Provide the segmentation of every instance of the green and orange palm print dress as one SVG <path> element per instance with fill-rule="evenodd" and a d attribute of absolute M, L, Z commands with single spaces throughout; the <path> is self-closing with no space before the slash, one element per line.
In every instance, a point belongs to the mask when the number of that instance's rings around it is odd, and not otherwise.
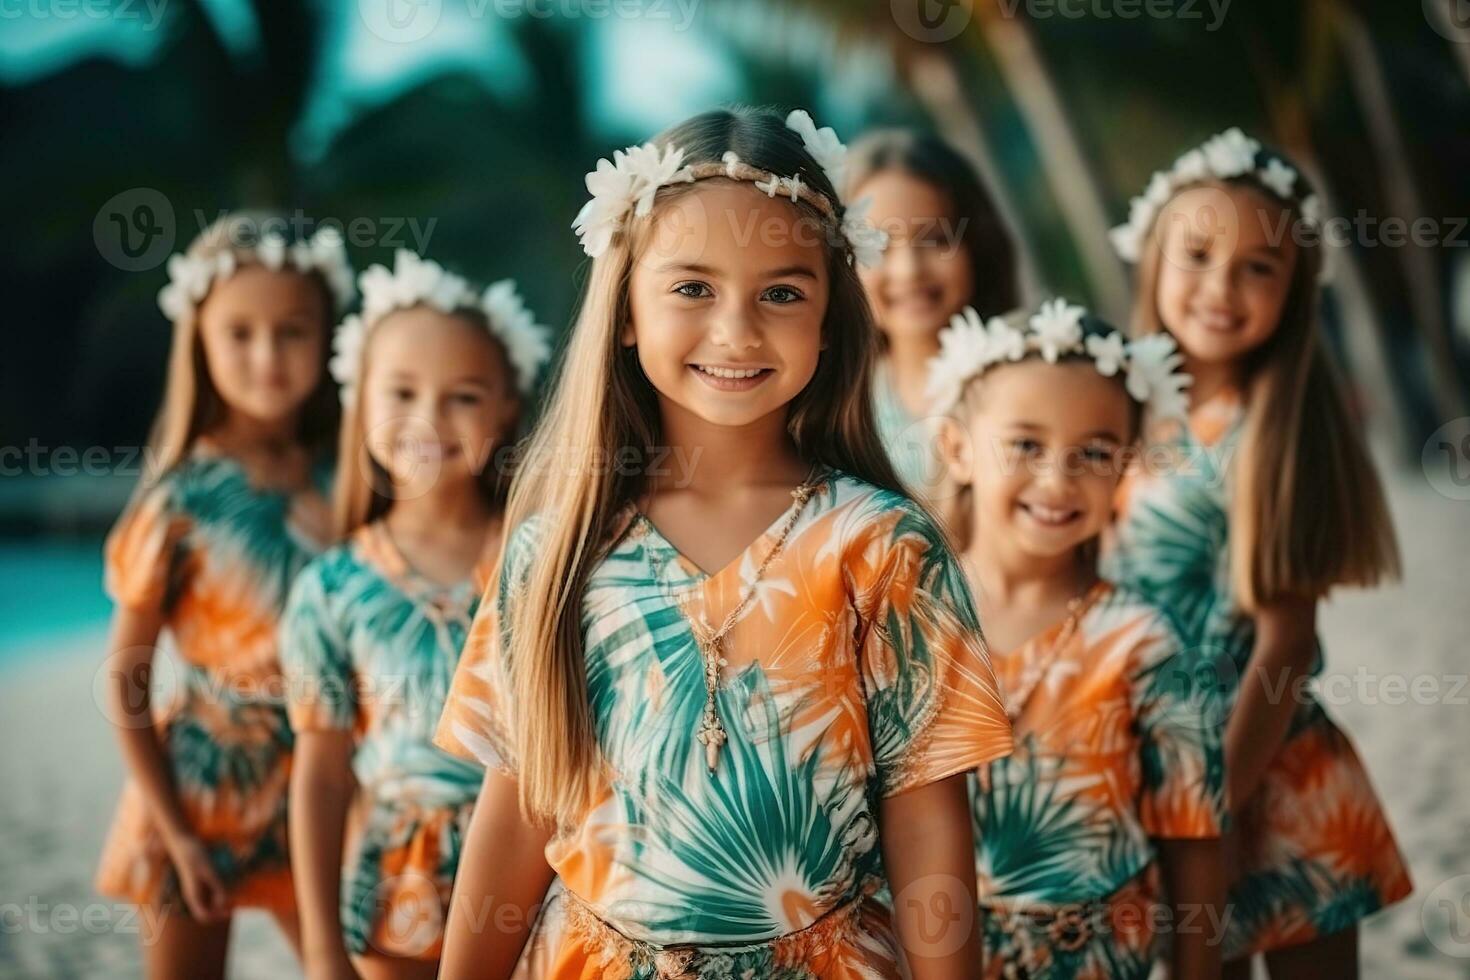
<path fill-rule="evenodd" d="M 373 522 L 311 563 L 299 576 L 288 601 L 281 628 L 281 655 L 290 690 L 289 712 L 294 731 L 351 731 L 356 742 L 352 765 L 358 788 L 350 815 L 339 907 L 346 949 L 436 960 L 442 947 L 443 925 L 465 832 L 484 774 L 483 767 L 438 749 L 431 741 L 479 599 L 490 581 L 492 555 L 480 561 L 472 578 L 448 587 L 425 578 L 410 566 L 381 522 Z"/>
<path fill-rule="evenodd" d="M 320 548 L 297 507 L 310 503 L 325 512 L 320 490 L 328 478 L 319 467 L 315 488 L 297 493 L 255 487 L 238 461 L 202 443 L 128 508 L 108 538 L 105 553 L 106 589 L 118 606 L 161 612 L 180 663 L 174 700 L 157 711 L 156 727 L 186 820 L 204 846 L 233 907 L 252 906 L 287 912 L 294 907 L 287 846 L 286 810 L 292 743 L 277 650 L 277 626 L 292 580 Z M 102 894 L 139 903 L 183 906 L 178 880 L 138 786 L 129 779 L 104 847 L 95 886 Z"/>
<path fill-rule="evenodd" d="M 1349 928 L 1373 912 L 1408 895 L 1412 888 L 1407 868 L 1370 780 L 1351 742 L 1308 689 L 1296 709 L 1287 734 L 1253 798 L 1242 805 L 1234 801 L 1241 851 L 1238 877 L 1230 891 L 1226 959 L 1299 944 Z M 1162 452 L 1149 453 L 1149 465 L 1130 472 L 1119 495 L 1119 523 L 1106 551 L 1105 571 L 1113 580 L 1130 585 L 1172 613 L 1202 671 L 1217 677 L 1228 715 L 1254 646 L 1254 623 L 1236 599 L 1231 585 L 1229 535 L 1232 465 L 1241 442 L 1245 406 L 1238 391 L 1228 390 L 1191 410 L 1188 427 L 1176 425 L 1156 441 Z M 1312 672 L 1323 669 L 1319 649 Z"/>
<path fill-rule="evenodd" d="M 717 704 L 729 737 L 712 774 L 696 735 L 706 700 L 703 660 L 689 625 L 691 615 L 718 624 L 740 603 L 791 512 L 714 575 L 702 572 L 633 507 L 587 584 L 582 605 L 588 690 L 604 769 L 596 801 L 579 825 L 553 836 L 545 856 L 559 877 L 525 950 L 518 977 L 547 978 L 756 977 L 888 978 L 899 976 L 899 949 L 887 909 L 872 897 L 882 883 L 878 823 L 882 799 L 980 766 L 1011 751 L 1011 738 L 966 581 L 938 527 L 904 496 L 828 470 L 756 587 L 755 600 L 729 636 Z M 513 775 L 517 769 L 504 622 L 535 549 L 537 517 L 512 532 L 497 593 L 483 605 L 440 724 L 439 745 Z"/>
<path fill-rule="evenodd" d="M 1059 623 L 1012 651 L 991 653 L 1014 723 L 1016 753 L 980 769 L 972 788 L 980 901 L 984 909 L 986 976 L 1043 980 L 1144 980 L 1161 954 L 1154 925 L 1162 920 L 1154 839 L 1218 839 L 1226 821 L 1224 764 L 1219 729 L 1220 702 L 1209 685 L 1200 685 L 1182 655 L 1181 640 L 1165 615 L 1132 592 L 1099 581 L 1084 598 L 1072 622 Z"/>

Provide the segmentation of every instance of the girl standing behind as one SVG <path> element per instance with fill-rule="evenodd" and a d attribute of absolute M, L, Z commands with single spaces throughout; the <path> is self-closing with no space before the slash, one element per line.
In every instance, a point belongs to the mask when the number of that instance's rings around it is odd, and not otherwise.
<path fill-rule="evenodd" d="M 1145 404 L 1156 417 L 1182 410 L 1184 384 L 1170 340 L 1158 337 L 1125 345 L 1116 330 L 1058 299 L 1030 317 L 993 318 L 987 325 L 971 309 L 944 333 L 930 379 L 936 410 L 948 413 L 939 442 L 955 483 L 970 488 L 973 534 L 963 554 L 984 620 L 1017 744 L 1016 754 L 980 768 L 973 800 L 989 976 L 1144 980 L 1158 957 L 1156 891 L 1161 877 L 1172 909 L 1172 976 L 1192 980 L 1219 976 L 1225 869 L 1219 838 L 1225 815 L 1223 761 L 1211 692 L 1195 689 L 1178 634 L 1164 613 L 1137 594 L 1098 577 L 1097 538 L 1110 519 L 1112 499 L 1136 441 Z"/>
<path fill-rule="evenodd" d="M 1397 548 L 1379 482 L 1344 406 L 1317 325 L 1318 284 L 1323 265 L 1320 204 L 1300 171 L 1236 128 L 1183 155 L 1169 172 L 1156 175 L 1114 239 L 1124 257 L 1139 263 L 1134 329 L 1140 336 L 1166 332 L 1177 340 L 1193 382 L 1188 424 L 1164 433 L 1173 455 L 1131 475 L 1120 498 L 1123 513 L 1110 559 L 1111 573 L 1175 612 L 1197 657 L 1220 673 L 1229 711 L 1224 736 L 1239 853 L 1230 898 L 1227 975 L 1248 976 L 1250 956 L 1265 951 L 1272 978 L 1357 976 L 1357 920 L 1410 893 L 1410 881 L 1380 805 L 1354 749 L 1303 683 L 1322 668 L 1315 630 L 1317 604 L 1335 585 L 1371 585 L 1398 573 Z"/>
<path fill-rule="evenodd" d="M 275 633 L 290 581 L 327 538 L 329 517 L 318 486 L 337 404 L 326 369 L 330 322 L 352 298 L 352 278 L 340 237 L 325 227 L 310 241 L 291 244 L 268 230 L 274 216 L 236 214 L 214 224 L 168 264 L 170 280 L 158 299 L 175 328 L 164 405 L 155 427 L 149 459 L 159 475 L 146 481 L 106 543 L 107 587 L 116 604 L 109 643 L 109 713 L 117 727 L 129 776 L 102 858 L 96 884 L 101 893 L 137 902 L 164 920 L 157 942 L 145 950 L 149 976 L 157 978 L 222 976 L 234 909 L 255 906 L 270 910 L 294 944 L 296 923 L 287 851 L 286 798 L 293 741 L 281 699 Z M 155 721 L 149 698 L 156 641 L 169 632 L 183 661 L 178 697 Z"/>
<path fill-rule="evenodd" d="M 523 401 L 549 351 L 544 329 L 535 324 L 507 279 L 479 293 L 435 263 L 400 249 L 393 272 L 376 265 L 362 275 L 363 314 L 347 318 L 338 332 L 333 368 L 346 402 L 336 494 L 338 531 L 346 541 L 314 560 L 296 580 L 283 618 L 281 646 L 297 740 L 290 823 L 308 976 L 314 980 L 361 975 L 367 979 L 435 976 L 444 920 L 466 826 L 484 773 L 479 766 L 449 755 L 430 743 L 470 623 L 500 545 L 505 482 L 493 461 L 513 437 Z"/>
<path fill-rule="evenodd" d="M 880 353 L 873 377 L 873 403 L 879 432 L 906 487 L 922 497 L 958 533 L 970 508 L 945 480 L 946 472 L 935 452 L 925 390 L 929 360 L 939 351 L 938 334 L 967 305 L 986 318 L 1013 310 L 1021 303 L 1015 244 L 992 197 L 969 162 L 937 136 L 899 129 L 873 132 L 855 144 L 846 177 L 851 197 L 871 200 L 868 217 L 890 237 L 881 262 L 861 271 L 861 279 L 880 334 Z"/>
<path fill-rule="evenodd" d="M 851 261 L 871 261 L 882 240 L 836 196 L 845 147 L 805 114 L 743 109 L 706 112 L 600 165 L 586 180 L 594 197 L 575 222 L 594 265 L 561 379 L 512 495 L 499 585 L 482 606 L 439 728 L 439 744 L 489 766 L 468 837 L 445 944 L 444 977 L 508 977 L 518 961 L 523 977 L 898 977 L 905 953 L 916 978 L 973 976 L 978 958 L 965 772 L 1010 750 L 1010 740 L 965 582 L 937 526 L 902 493 L 873 426 L 867 386 L 874 335 Z M 693 473 L 638 465 L 638 454 L 662 446 L 695 463 Z M 897 924 L 873 897 L 885 870 L 899 899 Z M 532 930 L 527 911 L 544 900 L 553 872 L 562 879 Z"/>

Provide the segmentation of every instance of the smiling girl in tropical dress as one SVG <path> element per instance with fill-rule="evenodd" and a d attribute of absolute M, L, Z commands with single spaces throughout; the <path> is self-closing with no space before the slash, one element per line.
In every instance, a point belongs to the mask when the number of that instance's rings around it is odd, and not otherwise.
<path fill-rule="evenodd" d="M 520 977 L 899 977 L 905 957 L 915 977 L 971 977 L 978 957 L 965 772 L 1010 750 L 1010 738 L 965 581 L 936 524 L 902 493 L 874 428 L 868 392 L 874 338 L 852 260 L 870 261 L 881 242 L 838 197 L 844 149 L 830 130 L 817 130 L 806 114 L 731 109 L 698 116 L 588 174 L 593 199 L 576 222 L 595 263 L 560 381 L 513 491 L 500 581 L 482 606 L 438 731 L 440 744 L 490 767 L 463 857 L 444 953 L 445 977 Z M 637 454 L 667 446 L 699 461 L 686 485 Z M 897 919 L 872 898 L 886 874 L 897 897 Z M 528 911 L 546 899 L 533 930 Z"/>

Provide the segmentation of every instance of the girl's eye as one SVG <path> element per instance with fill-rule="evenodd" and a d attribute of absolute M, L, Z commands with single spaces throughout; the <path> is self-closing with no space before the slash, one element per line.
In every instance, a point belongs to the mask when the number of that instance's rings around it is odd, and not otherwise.
<path fill-rule="evenodd" d="M 1269 278 L 1275 274 L 1275 267 L 1272 263 L 1261 261 L 1254 261 L 1247 264 L 1248 271 L 1257 276 L 1265 278 Z"/>
<path fill-rule="evenodd" d="M 1113 452 L 1111 448 L 1104 446 L 1091 446 L 1083 448 L 1082 452 L 1083 458 L 1089 462 L 1102 463 L 1110 463 L 1113 458 Z"/>
<path fill-rule="evenodd" d="M 674 287 L 674 292 L 691 299 L 699 298 L 703 298 L 710 295 L 709 287 L 704 283 L 696 281 L 681 283 Z"/>
<path fill-rule="evenodd" d="M 296 324 L 292 324 L 286 326 L 281 329 L 280 333 L 283 338 L 290 340 L 300 340 L 306 338 L 308 331 L 304 325 Z"/>
<path fill-rule="evenodd" d="M 242 324 L 231 327 L 229 333 L 230 338 L 237 342 L 245 342 L 249 340 L 251 332 L 248 326 Z"/>
<path fill-rule="evenodd" d="M 404 387 L 394 387 L 390 392 L 391 396 L 398 401 L 408 401 L 412 400 L 414 394 L 412 390 Z"/>
<path fill-rule="evenodd" d="M 459 392 L 451 396 L 453 401 L 459 404 L 468 405 L 478 405 L 483 401 L 482 396 L 476 392 Z"/>
<path fill-rule="evenodd" d="M 1202 263 L 1208 259 L 1209 251 L 1207 247 L 1195 245 L 1187 246 L 1186 253 L 1188 258 L 1197 263 Z"/>
<path fill-rule="evenodd" d="M 770 287 L 765 293 L 765 297 L 778 305 L 784 305 L 802 300 L 804 296 L 795 288 L 783 285 Z"/>
<path fill-rule="evenodd" d="M 1040 451 L 1041 445 L 1039 441 L 1028 437 L 1019 437 L 1011 440 L 1010 446 L 1013 451 L 1025 454 L 1031 454 Z"/>

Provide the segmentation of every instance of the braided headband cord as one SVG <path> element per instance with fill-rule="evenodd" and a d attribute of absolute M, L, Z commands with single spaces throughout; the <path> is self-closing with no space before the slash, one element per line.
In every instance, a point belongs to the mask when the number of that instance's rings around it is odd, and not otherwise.
<path fill-rule="evenodd" d="M 807 184 L 787 178 L 742 162 L 711 162 L 688 165 L 687 169 L 691 181 L 721 177 L 755 183 L 757 187 L 771 197 L 781 196 L 791 199 L 795 187 L 795 196 L 818 210 L 829 220 L 837 221 L 837 210 L 824 194 Z"/>

